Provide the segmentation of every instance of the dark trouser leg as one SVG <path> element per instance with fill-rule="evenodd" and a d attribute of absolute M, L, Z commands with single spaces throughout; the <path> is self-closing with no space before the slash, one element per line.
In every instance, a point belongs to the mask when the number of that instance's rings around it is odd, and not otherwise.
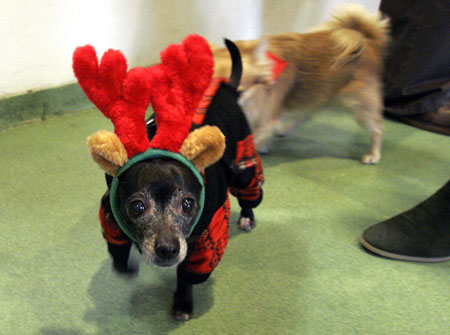
<path fill-rule="evenodd" d="M 450 37 L 448 33 L 450 29 L 450 8 L 447 0 L 411 1 L 381 0 L 380 10 L 391 18 L 392 41 L 385 63 L 385 78 L 384 83 L 385 107 L 386 115 L 392 117 L 410 125 L 438 133 L 450 135 L 450 57 Z"/>

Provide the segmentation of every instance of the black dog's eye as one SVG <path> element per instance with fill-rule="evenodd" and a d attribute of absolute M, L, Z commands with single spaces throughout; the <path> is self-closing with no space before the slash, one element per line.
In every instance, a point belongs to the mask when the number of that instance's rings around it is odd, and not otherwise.
<path fill-rule="evenodd" d="M 181 204 L 181 208 L 184 214 L 191 214 L 194 208 L 194 200 L 191 198 L 183 198 Z"/>
<path fill-rule="evenodd" d="M 143 202 L 139 200 L 135 201 L 133 201 L 130 205 L 130 209 L 132 213 L 133 214 L 137 216 L 143 213 L 145 209 L 145 206 Z"/>

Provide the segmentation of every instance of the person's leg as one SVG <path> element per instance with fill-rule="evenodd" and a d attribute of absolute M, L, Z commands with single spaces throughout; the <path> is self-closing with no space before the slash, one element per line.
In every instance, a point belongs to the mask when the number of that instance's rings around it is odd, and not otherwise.
<path fill-rule="evenodd" d="M 450 28 L 450 7 L 447 0 L 411 1 L 382 0 L 380 6 L 381 11 L 390 17 L 392 41 L 385 62 L 384 94 L 385 106 L 385 115 L 416 127 L 443 134 L 450 135 L 450 36 L 448 32 Z"/>
<path fill-rule="evenodd" d="M 361 236 L 360 242 L 365 248 L 374 253 L 384 257 L 400 260 L 422 262 L 437 262 L 450 260 L 450 180 L 444 186 L 431 196 L 415 207 L 407 211 L 382 222 L 369 227 Z"/>

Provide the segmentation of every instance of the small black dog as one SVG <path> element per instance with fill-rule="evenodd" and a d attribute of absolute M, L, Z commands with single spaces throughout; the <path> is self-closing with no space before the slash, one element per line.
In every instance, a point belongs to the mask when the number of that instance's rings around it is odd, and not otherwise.
<path fill-rule="evenodd" d="M 101 201 L 100 218 L 108 249 L 113 259 L 113 268 L 119 273 L 128 275 L 137 273 L 137 266 L 128 262 L 131 246 L 136 245 L 146 261 L 160 267 L 177 266 L 177 288 L 174 295 L 173 314 L 177 320 L 189 320 L 193 313 L 192 285 L 204 282 L 219 263 L 228 241 L 228 224 L 230 213 L 228 196 L 229 192 L 236 196 L 242 209 L 239 225 L 242 230 L 251 230 L 255 224 L 252 208 L 258 206 L 262 199 L 262 189 L 263 177 L 261 164 L 253 145 L 253 139 L 246 119 L 237 101 L 239 95 L 237 91 L 241 73 L 240 53 L 233 43 L 225 41 L 233 60 L 233 70 L 229 82 L 222 79 L 214 80 L 205 93 L 201 105 L 193 117 L 190 135 L 201 129 L 218 127 L 225 138 L 225 149 L 213 164 L 203 169 L 173 155 L 160 154 L 139 161 L 113 178 L 111 173 L 106 175 L 108 189 Z M 147 122 L 147 135 L 150 140 L 156 136 L 159 125 L 152 116 Z M 95 152 L 91 152 L 95 160 L 99 162 Z"/>

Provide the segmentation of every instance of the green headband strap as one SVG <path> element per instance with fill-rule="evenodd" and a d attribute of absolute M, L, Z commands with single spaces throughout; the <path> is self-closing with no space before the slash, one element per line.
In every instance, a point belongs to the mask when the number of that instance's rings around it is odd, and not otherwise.
<path fill-rule="evenodd" d="M 178 161 L 189 167 L 200 184 L 201 185 L 200 204 L 200 209 L 190 229 L 188 237 L 191 235 L 203 212 L 205 197 L 205 189 L 202 177 L 200 173 L 195 167 L 193 163 L 180 154 L 160 149 L 147 149 L 146 151 L 131 157 L 129 161 L 119 168 L 116 174 L 113 178 L 110 189 L 110 205 L 115 219 L 121 229 L 130 239 L 136 243 L 138 242 L 136 238 L 130 229 L 121 219 L 119 208 L 118 193 L 119 176 L 136 163 L 149 159 L 162 158 L 170 158 Z"/>

